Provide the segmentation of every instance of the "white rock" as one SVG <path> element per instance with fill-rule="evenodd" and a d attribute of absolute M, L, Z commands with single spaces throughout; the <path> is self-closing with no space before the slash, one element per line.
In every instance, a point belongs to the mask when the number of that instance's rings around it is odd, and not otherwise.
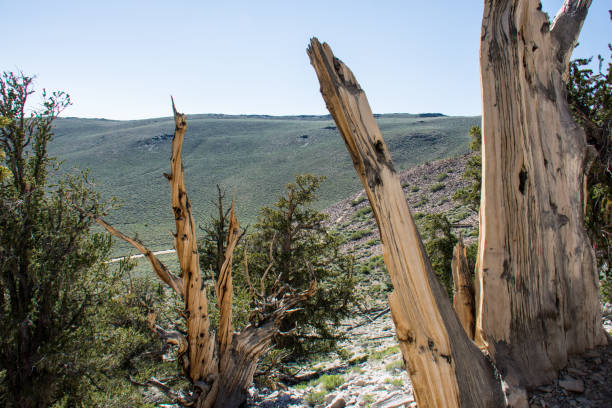
<path fill-rule="evenodd" d="M 330 404 L 334 399 L 337 395 L 336 393 L 329 393 L 331 394 L 327 394 L 324 399 L 326 405 Z"/>
<path fill-rule="evenodd" d="M 346 406 L 346 402 L 343 395 L 341 394 L 340 393 L 329 405 L 328 404 L 326 408 L 343 408 Z"/>

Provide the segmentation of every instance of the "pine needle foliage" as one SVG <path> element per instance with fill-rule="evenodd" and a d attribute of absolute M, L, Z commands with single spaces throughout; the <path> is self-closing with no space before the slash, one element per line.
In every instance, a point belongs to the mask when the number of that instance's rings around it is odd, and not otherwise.
<path fill-rule="evenodd" d="M 587 182 L 585 200 L 585 225 L 595 251 L 598 265 L 602 278 L 602 291 L 607 302 L 612 302 L 612 275 L 610 266 L 612 262 L 612 192 L 612 63 L 598 54 L 598 71 L 596 72 L 589 68 L 593 58 L 583 59 L 578 59 L 571 61 L 567 86 L 567 96 L 574 120 L 584 128 L 588 144 L 592 146 L 591 155 L 591 165 L 586 175 Z M 612 53 L 612 45 L 608 44 L 608 48 Z"/>

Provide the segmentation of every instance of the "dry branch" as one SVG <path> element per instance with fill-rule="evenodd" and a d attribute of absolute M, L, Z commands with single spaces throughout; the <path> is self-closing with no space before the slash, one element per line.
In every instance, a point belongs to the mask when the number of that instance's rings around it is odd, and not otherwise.
<path fill-rule="evenodd" d="M 166 266 L 154 255 L 152 251 L 142 244 L 138 239 L 129 237 L 116 229 L 114 227 L 95 215 L 89 214 L 95 221 L 113 235 L 127 242 L 143 254 L 150 262 L 154 271 L 159 278 L 176 292 L 179 296 L 183 297 L 184 293 L 182 280 L 170 272 Z"/>
<path fill-rule="evenodd" d="M 384 257 L 395 289 L 389 298 L 390 306 L 406 367 L 413 383 L 418 404 L 425 407 L 488 407 L 501 405 L 502 397 L 491 366 L 475 345 L 466 336 L 432 269 L 407 206 L 405 197 L 388 151 L 364 93 L 350 69 L 334 56 L 329 46 L 313 38 L 307 51 L 321 86 L 321 93 L 351 156 L 355 169 L 363 184 L 380 231 Z"/>

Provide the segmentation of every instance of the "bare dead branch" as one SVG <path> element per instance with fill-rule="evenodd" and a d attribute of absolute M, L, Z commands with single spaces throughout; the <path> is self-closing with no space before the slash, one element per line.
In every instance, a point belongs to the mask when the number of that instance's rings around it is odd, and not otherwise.
<path fill-rule="evenodd" d="M 563 4 L 554 19 L 551 28 L 551 34 L 557 43 L 557 58 L 564 66 L 568 66 L 572 52 L 577 43 L 578 37 L 592 1 L 593 0 L 565 0 Z"/>
<path fill-rule="evenodd" d="M 143 254 L 150 262 L 154 271 L 159 278 L 176 292 L 179 296 L 184 297 L 183 283 L 181 279 L 170 272 L 166 266 L 154 255 L 152 251 L 145 246 L 137 239 L 129 237 L 116 229 L 114 227 L 95 215 L 90 213 L 89 215 L 100 225 L 106 229 L 110 234 L 119 238 L 127 242 Z"/>
<path fill-rule="evenodd" d="M 265 279 L 267 275 L 273 266 L 274 261 L 273 256 L 273 247 L 276 236 L 276 232 L 275 232 L 272 239 L 270 243 L 269 252 L 269 258 L 270 262 L 268 266 L 264 272 L 260 281 L 260 295 L 262 298 L 265 297 Z"/>
<path fill-rule="evenodd" d="M 245 244 L 243 248 L 244 272 L 246 281 L 248 285 L 251 298 L 255 299 L 256 295 L 256 292 L 251 282 L 250 277 L 248 270 L 248 263 L 247 254 L 248 242 L 249 241 L 245 240 Z"/>
<path fill-rule="evenodd" d="M 226 250 L 224 263 L 221 268 L 217 283 L 217 292 L 218 300 L 217 304 L 220 314 L 218 331 L 217 331 L 219 342 L 220 352 L 220 356 L 224 355 L 232 340 L 233 331 L 232 322 L 232 306 L 233 294 L 232 277 L 231 272 L 232 268 L 233 252 L 238 240 L 240 230 L 238 221 L 235 215 L 235 199 L 233 199 L 231 207 Z"/>

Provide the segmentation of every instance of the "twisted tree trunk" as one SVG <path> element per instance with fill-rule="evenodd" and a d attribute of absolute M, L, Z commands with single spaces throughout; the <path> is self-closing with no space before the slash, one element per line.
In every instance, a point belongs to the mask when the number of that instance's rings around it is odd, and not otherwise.
<path fill-rule="evenodd" d="M 551 25 L 537 0 L 485 0 L 480 57 L 483 98 L 483 174 L 480 222 L 477 317 L 477 340 L 487 347 L 502 375 L 515 386 L 527 388 L 550 382 L 566 364 L 568 355 L 581 352 L 606 342 L 600 321 L 597 273 L 594 255 L 584 227 L 583 206 L 583 187 L 588 148 L 583 130 L 572 120 L 562 80 L 591 0 L 567 0 Z"/>
<path fill-rule="evenodd" d="M 490 407 L 501 406 L 503 398 L 491 366 L 482 353 L 466 335 L 432 269 L 417 231 L 390 156 L 365 95 L 350 70 L 335 57 L 327 44 L 321 45 L 317 39 L 312 39 L 308 52 L 321 86 L 321 93 L 350 153 L 355 168 L 364 186 L 380 231 L 384 257 L 394 286 L 389 302 L 406 368 L 411 378 L 419 407 Z"/>
<path fill-rule="evenodd" d="M 102 226 L 113 235 L 128 242 L 148 258 L 157 276 L 177 293 L 184 301 L 187 332 L 167 331 L 151 322 L 152 329 L 168 344 L 178 346 L 178 357 L 185 375 L 196 389 L 190 401 L 183 401 L 200 408 L 237 408 L 245 404 L 259 358 L 268 347 L 282 320 L 298 303 L 303 301 L 314 293 L 316 283 L 313 279 L 309 290 L 299 293 L 282 293 L 278 290 L 273 297 L 266 297 L 263 291 L 256 301 L 259 313 L 252 313 L 256 318 L 239 333 L 233 333 L 231 305 L 233 296 L 232 269 L 233 252 L 239 238 L 239 225 L 234 212 L 234 202 L 232 202 L 227 238 L 219 272 L 215 285 L 215 291 L 219 313 L 219 321 L 217 333 L 210 330 L 210 319 L 206 294 L 206 289 L 200 268 L 194 222 L 190 203 L 186 192 L 181 154 L 183 141 L 187 126 L 185 115 L 178 112 L 173 104 L 175 131 L 172 143 L 171 174 L 164 174 L 171 184 L 172 209 L 174 214 L 177 232 L 174 236 L 174 243 L 181 270 L 182 279 L 173 274 L 137 239 L 126 236 L 101 219 L 90 214 Z"/>

